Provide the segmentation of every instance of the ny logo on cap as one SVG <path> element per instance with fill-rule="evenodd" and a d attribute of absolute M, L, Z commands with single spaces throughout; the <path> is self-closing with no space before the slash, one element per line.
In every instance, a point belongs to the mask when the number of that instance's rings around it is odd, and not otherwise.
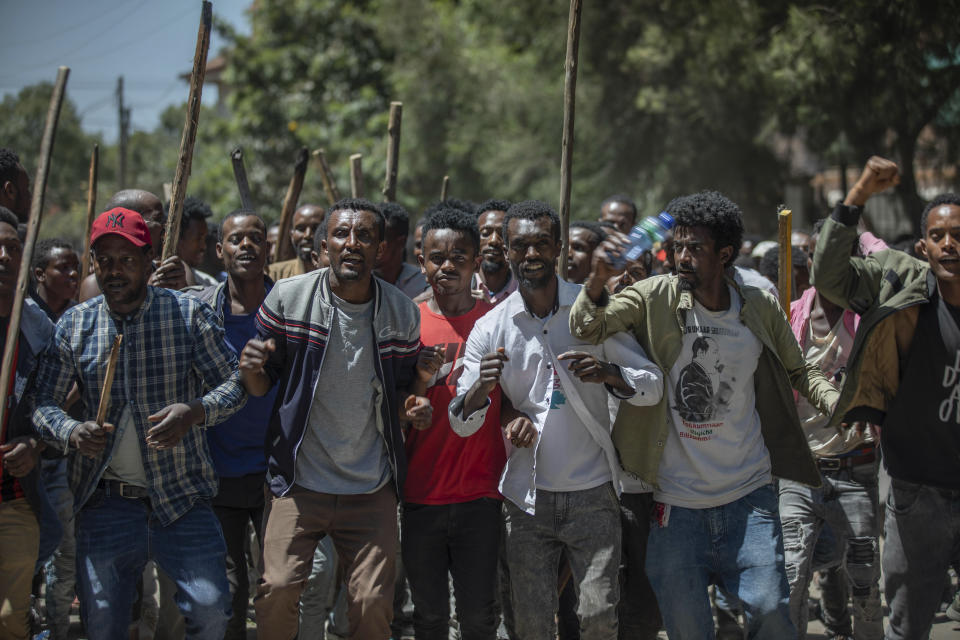
<path fill-rule="evenodd" d="M 109 215 L 107 222 L 108 227 L 118 228 L 123 228 L 124 213 L 120 212 L 118 213 L 114 213 Z"/>

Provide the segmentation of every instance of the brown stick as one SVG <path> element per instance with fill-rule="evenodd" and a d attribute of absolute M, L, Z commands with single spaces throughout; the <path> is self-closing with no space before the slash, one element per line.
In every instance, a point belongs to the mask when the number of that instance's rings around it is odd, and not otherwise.
<path fill-rule="evenodd" d="M 100 399 L 96 419 L 97 425 L 102 427 L 105 421 L 110 402 L 112 383 L 117 365 L 123 334 L 117 334 L 114 339 L 106 369 L 104 379 L 104 385 L 101 391 Z"/>
<path fill-rule="evenodd" d="M 162 255 L 162 259 L 166 259 L 175 254 L 179 239 L 184 200 L 191 170 L 194 147 L 198 125 L 203 81 L 205 76 L 207 55 L 209 47 L 212 15 L 212 4 L 207 0 L 203 0 L 201 20 L 198 32 L 189 92 L 187 111 L 173 184 Z"/>
<path fill-rule="evenodd" d="M 386 161 L 386 177 L 382 192 L 387 202 L 394 202 L 396 198 L 396 193 L 401 124 L 402 116 L 402 102 L 391 102 L 388 129 L 388 141 Z"/>
<path fill-rule="evenodd" d="M 294 213 L 303 185 L 309 154 L 307 147 L 302 147 L 298 153 L 295 164 L 294 171 L 285 196 L 279 224 L 277 256 L 278 261 L 290 260 L 297 255 L 289 237 Z"/>
<path fill-rule="evenodd" d="M 230 153 L 236 182 L 238 187 L 242 208 L 249 211 L 254 211 L 254 205 L 244 164 L 242 148 L 238 146 Z"/>
<path fill-rule="evenodd" d="M 336 184 L 333 178 L 328 164 L 326 159 L 324 150 L 321 148 L 312 153 L 318 160 L 320 168 L 321 178 L 326 195 L 331 205 L 340 200 L 340 194 Z"/>
<path fill-rule="evenodd" d="M 791 300 L 792 286 L 791 282 L 792 270 L 792 244 L 791 240 L 792 230 L 792 212 L 781 205 L 778 214 L 778 242 L 779 246 L 778 261 L 778 287 L 781 307 L 789 318 Z"/>
<path fill-rule="evenodd" d="M 363 192 L 362 154 L 357 153 L 350 156 L 350 164 L 351 170 L 350 174 L 351 180 L 351 192 L 353 198 L 363 198 Z"/>
<path fill-rule="evenodd" d="M 45 191 L 58 121 L 65 92 L 65 88 L 70 71 L 68 67 L 60 66 L 58 72 L 57 79 L 51 97 L 42 140 L 27 228 L 26 236 L 15 293 L 8 326 L 0 371 L 0 425 L 5 425 L 10 383 L 14 375 L 14 358 L 17 351 L 23 305 L 28 283 L 30 278 L 30 266 L 37 237 L 44 203 Z"/>
<path fill-rule="evenodd" d="M 90 232 L 96 212 L 96 200 L 98 184 L 99 145 L 95 144 L 92 151 L 90 163 L 88 184 L 87 203 L 87 213 L 84 240 L 84 250 L 81 257 L 81 265 L 80 278 L 81 280 L 88 275 L 90 267 Z"/>
<path fill-rule="evenodd" d="M 448 198 L 450 180 L 449 176 L 445 175 L 443 178 L 441 190 L 440 200 L 444 201 Z"/>
<path fill-rule="evenodd" d="M 559 214 L 561 222 L 561 231 L 562 249 L 560 259 L 560 276 L 566 278 L 568 256 L 572 157 L 573 152 L 575 103 L 582 0 L 570 0 L 565 67 L 564 106 L 561 159 Z"/>

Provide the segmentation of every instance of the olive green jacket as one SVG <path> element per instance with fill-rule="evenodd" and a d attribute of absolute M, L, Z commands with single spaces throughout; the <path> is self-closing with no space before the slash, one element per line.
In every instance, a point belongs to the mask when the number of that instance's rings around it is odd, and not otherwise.
<path fill-rule="evenodd" d="M 860 315 L 860 321 L 848 359 L 839 401 L 830 423 L 833 427 L 859 418 L 882 424 L 884 415 L 899 386 L 902 367 L 906 360 L 917 324 L 919 305 L 928 303 L 936 290 L 936 282 L 928 264 L 901 251 L 890 249 L 876 252 L 866 258 L 850 257 L 858 239 L 857 222 L 860 212 L 858 208 L 840 205 L 821 230 L 813 261 L 812 279 L 818 293 L 832 302 Z"/>
<path fill-rule="evenodd" d="M 756 406 L 761 422 L 762 435 L 770 456 L 773 475 L 813 486 L 820 486 L 820 476 L 799 422 L 791 385 L 827 415 L 837 400 L 839 394 L 815 366 L 806 363 L 790 327 L 776 300 L 767 293 L 749 286 L 741 286 L 727 279 L 739 292 L 743 301 L 740 316 L 741 321 L 764 345 L 755 374 Z M 583 289 L 575 302 L 569 316 L 572 335 L 598 344 L 611 334 L 624 331 L 634 336 L 652 361 L 668 376 L 681 352 L 686 310 L 693 307 L 693 294 L 679 291 L 677 276 L 657 276 L 635 283 L 612 297 L 605 296 L 595 305 Z M 623 402 L 613 429 L 613 437 L 623 468 L 648 483 L 656 484 L 659 464 L 672 423 L 668 410 L 670 395 L 665 393 L 658 404 L 647 407 L 636 407 Z"/>

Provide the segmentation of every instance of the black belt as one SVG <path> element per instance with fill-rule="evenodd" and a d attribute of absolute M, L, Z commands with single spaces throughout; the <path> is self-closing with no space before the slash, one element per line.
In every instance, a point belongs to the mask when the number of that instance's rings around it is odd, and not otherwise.
<path fill-rule="evenodd" d="M 101 479 L 97 486 L 102 489 L 109 495 L 116 495 L 125 498 L 134 499 L 149 500 L 149 492 L 146 488 L 116 480 L 108 479 Z"/>
<path fill-rule="evenodd" d="M 822 471 L 838 471 L 866 464 L 873 464 L 876 460 L 876 451 L 875 446 L 871 446 L 850 453 L 841 457 L 822 457 L 817 459 L 818 468 Z"/>

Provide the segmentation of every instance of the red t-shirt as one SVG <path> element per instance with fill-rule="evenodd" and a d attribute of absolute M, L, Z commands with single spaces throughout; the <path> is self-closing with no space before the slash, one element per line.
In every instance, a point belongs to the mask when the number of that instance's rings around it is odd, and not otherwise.
<path fill-rule="evenodd" d="M 432 426 L 424 431 L 411 430 L 405 442 L 408 466 L 404 495 L 405 501 L 420 504 L 445 504 L 465 502 L 485 497 L 501 499 L 498 489 L 499 478 L 506 461 L 506 450 L 499 419 L 501 399 L 499 386 L 491 395 L 491 404 L 482 427 L 467 439 L 457 435 L 450 426 L 447 408 L 456 393 L 457 382 L 462 372 L 466 341 L 476 321 L 494 306 L 478 299 L 472 311 L 460 316 L 449 317 L 431 312 L 426 301 L 420 304 L 421 320 L 421 342 L 427 346 L 443 345 L 446 353 L 445 364 L 429 383 L 427 394 L 433 408 Z"/>

